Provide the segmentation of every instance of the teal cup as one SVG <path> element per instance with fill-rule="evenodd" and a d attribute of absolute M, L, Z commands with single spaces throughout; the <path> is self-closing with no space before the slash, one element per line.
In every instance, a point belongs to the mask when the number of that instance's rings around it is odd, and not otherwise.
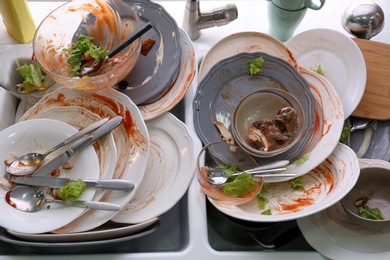
<path fill-rule="evenodd" d="M 292 11 L 297 11 L 302 9 L 305 8 L 316 10 L 318 10 L 322 8 L 325 2 L 325 0 L 276 0 L 271 0 L 272 3 L 276 6 L 282 9 Z"/>

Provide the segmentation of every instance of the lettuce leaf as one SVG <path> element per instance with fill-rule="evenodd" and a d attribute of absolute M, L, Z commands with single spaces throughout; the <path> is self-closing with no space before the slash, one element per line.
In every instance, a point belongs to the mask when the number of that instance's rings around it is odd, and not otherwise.
<path fill-rule="evenodd" d="M 248 60 L 246 63 L 248 66 L 250 73 L 251 77 L 252 76 L 262 71 L 263 63 L 264 63 L 264 59 L 262 57 L 258 57 L 258 58 L 252 60 Z"/>

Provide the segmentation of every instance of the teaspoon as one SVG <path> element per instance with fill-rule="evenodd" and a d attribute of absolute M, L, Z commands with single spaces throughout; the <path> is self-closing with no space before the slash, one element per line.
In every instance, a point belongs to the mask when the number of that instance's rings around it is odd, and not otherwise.
<path fill-rule="evenodd" d="M 122 208 L 116 204 L 102 202 L 92 201 L 80 201 L 76 200 L 67 202 L 67 201 L 52 199 L 46 199 L 44 193 L 39 189 L 27 186 L 16 186 L 11 190 L 6 193 L 6 200 L 8 204 L 14 207 L 19 210 L 29 212 L 35 212 L 39 210 L 47 203 L 58 203 L 67 205 L 72 206 L 110 211 L 118 211 Z"/>

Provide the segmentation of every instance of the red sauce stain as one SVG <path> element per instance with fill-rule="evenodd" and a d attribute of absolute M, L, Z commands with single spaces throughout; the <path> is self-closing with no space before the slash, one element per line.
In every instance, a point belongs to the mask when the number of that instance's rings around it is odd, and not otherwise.
<path fill-rule="evenodd" d="M 16 207 L 16 204 L 12 201 L 10 197 L 12 190 L 11 190 L 7 192 L 5 196 L 5 199 L 7 203 L 13 207 Z"/>
<path fill-rule="evenodd" d="M 295 200 L 293 201 L 296 203 L 290 204 L 282 204 L 280 205 L 282 209 L 291 212 L 297 212 L 302 210 L 302 209 L 315 203 L 315 201 L 313 198 L 307 197 L 302 197 Z"/>

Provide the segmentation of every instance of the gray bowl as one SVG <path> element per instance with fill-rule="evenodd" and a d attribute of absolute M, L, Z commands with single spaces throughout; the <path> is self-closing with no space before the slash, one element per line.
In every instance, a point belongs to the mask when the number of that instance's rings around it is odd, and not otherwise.
<path fill-rule="evenodd" d="M 372 160 L 365 159 L 360 160 L 361 170 L 359 178 L 357 182 L 353 188 L 340 202 L 345 212 L 352 222 L 369 230 L 378 231 L 385 229 L 390 228 L 390 195 L 389 191 L 390 183 L 390 163 L 382 160 Z M 386 220 L 373 220 L 359 216 L 358 211 L 358 207 L 354 205 L 363 198 L 366 206 L 370 208 L 379 208 Z M 372 196 L 369 200 L 364 200 L 368 196 L 370 197 L 371 194 Z"/>

